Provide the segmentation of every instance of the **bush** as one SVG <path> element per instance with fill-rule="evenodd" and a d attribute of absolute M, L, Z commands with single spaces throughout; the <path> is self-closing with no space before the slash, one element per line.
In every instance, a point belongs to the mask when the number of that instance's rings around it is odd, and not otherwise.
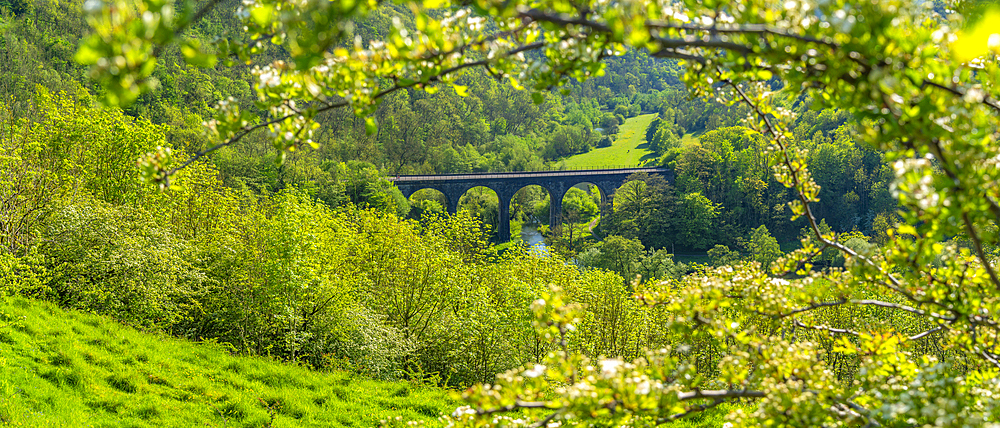
<path fill-rule="evenodd" d="M 711 248 L 707 253 L 711 261 L 712 266 L 721 266 L 730 264 L 739 259 L 739 253 L 735 251 L 731 251 L 727 246 L 718 244 Z"/>
<path fill-rule="evenodd" d="M 37 294 L 48 280 L 48 274 L 43 263 L 44 259 L 37 253 L 31 252 L 24 256 L 18 257 L 8 253 L 0 252 L 0 296 L 21 294 L 32 295 Z"/>
<path fill-rule="evenodd" d="M 412 341 L 408 340 L 398 329 L 385 324 L 385 317 L 376 314 L 363 306 L 345 311 L 342 321 L 344 322 L 341 335 L 333 340 L 326 355 L 326 365 L 336 368 L 347 369 L 380 379 L 390 379 L 402 377 L 404 362 L 413 354 L 416 349 Z"/>
<path fill-rule="evenodd" d="M 44 224 L 41 234 L 45 238 L 39 246 L 49 277 L 42 294 L 64 306 L 88 310 L 110 315 L 125 323 L 143 327 L 170 326 L 180 318 L 197 287 L 206 278 L 190 263 L 191 249 L 187 242 L 159 224 L 149 213 L 140 209 L 112 205 L 92 199 L 83 199 L 54 211 Z"/>

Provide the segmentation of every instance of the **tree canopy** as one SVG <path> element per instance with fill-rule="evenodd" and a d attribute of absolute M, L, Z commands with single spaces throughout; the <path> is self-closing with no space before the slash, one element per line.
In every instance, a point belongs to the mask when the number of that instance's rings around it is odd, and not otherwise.
<path fill-rule="evenodd" d="M 585 424 L 594 419 L 635 426 L 670 421 L 728 403 L 728 420 L 735 425 L 808 426 L 883 425 L 982 426 L 997 423 L 1000 358 L 1000 279 L 996 271 L 1000 208 L 997 81 L 1000 13 L 967 13 L 972 6 L 937 7 L 932 2 L 829 0 L 686 0 L 681 2 L 532 0 L 412 3 L 412 23 L 396 19 L 380 39 L 352 38 L 353 20 L 380 7 L 376 2 L 349 2 L 256 0 L 244 3 L 238 14 L 246 33 L 207 46 L 194 43 L 184 34 L 218 2 L 196 5 L 150 0 L 134 3 L 118 0 L 94 5 L 88 18 L 95 29 L 76 56 L 105 87 L 108 102 L 128 104 L 154 85 L 155 58 L 168 45 L 179 45 L 191 65 L 241 62 L 253 67 L 259 117 L 228 100 L 220 102 L 206 127 L 215 145 L 195 152 L 194 159 L 263 128 L 282 154 L 315 144 L 316 115 L 346 107 L 374 132 L 377 124 L 369 117 L 381 98 L 407 87 L 432 93 L 448 86 L 460 96 L 469 90 L 455 79 L 473 67 L 517 88 L 528 87 L 540 103 L 543 91 L 602 73 L 602 59 L 635 50 L 682 61 L 687 71 L 682 77 L 693 93 L 747 106 L 747 124 L 764 136 L 774 177 L 795 195 L 790 207 L 793 218 L 805 218 L 815 239 L 763 270 L 755 264 L 706 269 L 699 274 L 636 290 L 640 304 L 667 311 L 659 327 L 681 339 L 632 361 L 599 355 L 622 355 L 616 338 L 586 354 L 565 344 L 580 327 L 599 322 L 565 297 L 582 291 L 554 289 L 533 304 L 540 330 L 557 348 L 540 360 L 464 392 L 469 405 L 450 416 L 457 426 Z M 813 210 L 833 183 L 812 174 L 808 161 L 824 162 L 827 147 L 810 160 L 792 146 L 794 116 L 778 100 L 790 94 L 807 94 L 815 111 L 841 111 L 856 118 L 858 134 L 892 164 L 899 222 L 885 231 L 885 250 L 872 252 L 822 233 Z M 143 175 L 167 186 L 170 174 L 191 162 L 162 148 L 142 160 Z M 845 256 L 845 270 L 813 271 L 810 259 L 833 247 Z M 286 49 L 287 60 L 264 62 L 256 60 L 269 43 Z M 496 418 L 497 413 L 523 408 L 519 420 Z"/>

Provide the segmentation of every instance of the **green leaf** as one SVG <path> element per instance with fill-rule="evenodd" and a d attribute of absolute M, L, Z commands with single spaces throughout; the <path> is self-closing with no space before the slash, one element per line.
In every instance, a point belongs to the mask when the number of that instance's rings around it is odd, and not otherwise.
<path fill-rule="evenodd" d="M 250 10 L 250 14 L 255 23 L 263 27 L 264 26 L 268 25 L 274 12 L 274 7 L 269 5 L 260 5 Z"/>
<path fill-rule="evenodd" d="M 75 56 L 76 61 L 84 65 L 89 65 L 96 64 L 100 58 L 104 57 L 99 50 L 93 48 L 89 42 L 82 45 L 77 52 Z"/>
<path fill-rule="evenodd" d="M 186 62 L 197 67 L 212 67 L 217 63 L 217 59 L 215 55 L 203 52 L 200 48 L 200 43 L 196 40 L 193 39 L 186 42 L 181 46 L 181 50 Z"/>

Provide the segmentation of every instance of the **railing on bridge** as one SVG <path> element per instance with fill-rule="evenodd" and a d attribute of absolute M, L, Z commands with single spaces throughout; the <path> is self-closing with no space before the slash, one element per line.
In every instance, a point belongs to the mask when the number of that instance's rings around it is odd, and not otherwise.
<path fill-rule="evenodd" d="M 594 170 L 617 169 L 629 169 L 652 168 L 659 168 L 655 165 L 639 165 L 623 164 L 621 165 L 612 165 L 590 166 L 581 166 L 570 168 L 562 166 L 562 168 L 553 166 L 549 169 L 540 170 L 540 171 L 581 170 Z"/>

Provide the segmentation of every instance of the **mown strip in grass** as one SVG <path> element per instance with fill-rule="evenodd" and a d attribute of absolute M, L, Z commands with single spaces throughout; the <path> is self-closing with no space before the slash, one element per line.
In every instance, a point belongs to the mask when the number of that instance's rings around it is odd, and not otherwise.
<path fill-rule="evenodd" d="M 627 119 L 620 127 L 617 135 L 613 137 L 614 141 L 610 147 L 596 148 L 588 152 L 572 156 L 565 160 L 566 169 L 593 168 L 601 168 L 634 167 L 652 159 L 655 160 L 655 154 L 646 148 L 647 144 L 645 138 L 646 129 L 652 121 L 656 118 L 657 114 L 646 114 Z"/>
<path fill-rule="evenodd" d="M 397 416 L 434 422 L 439 414 L 452 411 L 458 404 L 449 399 L 445 390 L 418 386 L 403 382 L 387 382 L 360 378 L 349 373 L 316 371 L 263 358 L 232 356 L 222 346 L 194 343 L 159 334 L 143 333 L 96 315 L 63 310 L 53 304 L 17 297 L 0 298 L 0 425 L 40 427 L 47 426 L 141 427 L 182 426 L 252 427 L 271 426 L 320 426 L 373 427 L 381 420 Z"/>

